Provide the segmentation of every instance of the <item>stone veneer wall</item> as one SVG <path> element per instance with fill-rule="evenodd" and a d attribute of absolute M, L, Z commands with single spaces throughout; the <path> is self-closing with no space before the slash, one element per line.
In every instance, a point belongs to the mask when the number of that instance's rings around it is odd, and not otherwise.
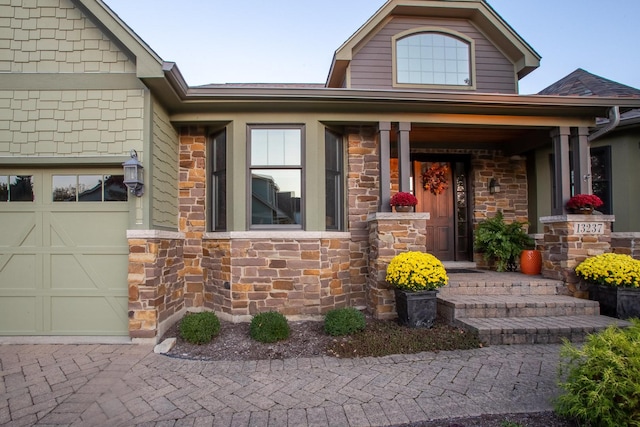
<path fill-rule="evenodd" d="M 575 275 L 575 267 L 586 258 L 604 253 L 611 252 L 611 225 L 614 220 L 614 216 L 602 215 L 558 215 L 560 216 L 543 217 L 539 219 L 544 226 L 544 244 L 542 273 L 543 277 L 564 281 L 566 294 L 582 298 L 588 297 L 587 292 L 579 286 L 580 279 Z M 604 234 L 575 234 L 574 227 L 576 222 L 599 223 L 604 223 Z"/>
<path fill-rule="evenodd" d="M 369 218 L 369 242 L 370 248 L 368 281 L 367 290 L 367 307 L 377 319 L 391 319 L 397 317 L 395 306 L 395 297 L 393 289 L 386 282 L 386 270 L 389 263 L 394 256 L 407 251 L 426 251 L 426 227 L 430 214 L 426 213 L 374 213 Z"/>
<path fill-rule="evenodd" d="M 283 232 L 272 233 L 273 237 L 260 238 L 260 232 L 206 233 L 205 207 L 206 203 L 206 135 L 204 126 L 185 126 L 180 129 L 179 214 L 179 230 L 185 234 L 183 278 L 185 285 L 185 307 L 202 307 L 220 312 L 234 320 L 245 320 L 255 313 L 272 309 L 291 315 L 319 315 L 331 308 L 348 305 L 365 306 L 364 290 L 366 282 L 368 244 L 367 215 L 378 210 L 378 163 L 375 132 L 369 128 L 352 130 L 349 137 L 348 203 L 350 208 L 348 221 L 353 233 Z"/>
<path fill-rule="evenodd" d="M 202 261 L 208 275 L 205 291 L 205 306 L 220 312 L 231 320 L 248 320 L 257 313 L 274 310 L 288 316 L 305 317 L 319 316 L 334 308 L 349 306 L 349 233 L 288 232 L 285 238 L 281 232 L 232 232 L 232 233 L 208 233 L 204 240 L 205 252 L 209 255 Z"/>
<path fill-rule="evenodd" d="M 350 251 L 350 285 L 351 305 L 357 307 L 363 307 L 367 306 L 365 291 L 367 281 L 369 264 L 369 230 L 368 219 L 369 215 L 378 212 L 379 196 L 379 155 L 377 147 L 377 136 L 375 128 L 348 129 L 348 167 L 347 184 L 348 216 L 348 229 L 351 234 Z"/>
<path fill-rule="evenodd" d="M 165 326 L 170 326 L 175 316 L 180 315 L 185 306 L 184 293 L 184 271 L 183 249 L 184 237 L 179 233 L 148 230 L 128 230 L 127 235 L 129 246 L 129 268 L 128 275 L 129 297 L 129 327 L 130 337 L 134 339 L 157 339 L 163 334 Z"/>
<path fill-rule="evenodd" d="M 611 242 L 612 252 L 616 253 L 629 255 L 635 259 L 640 259 L 640 232 L 634 232 L 618 233 L 614 232 L 611 236 Z"/>
<path fill-rule="evenodd" d="M 201 127 L 189 127 L 185 126 L 180 129 L 179 160 L 179 208 L 178 229 L 185 234 L 185 239 L 183 251 L 184 261 L 184 268 L 182 272 L 185 283 L 185 303 L 187 307 L 204 307 L 204 283 L 207 275 L 202 266 L 203 250 L 202 237 L 206 230 L 205 208 L 206 204 L 206 144 L 205 129 Z"/>
<path fill-rule="evenodd" d="M 472 184 L 474 222 L 477 223 L 485 218 L 494 216 L 498 211 L 502 211 L 506 220 L 511 221 L 515 220 L 523 222 L 528 221 L 528 192 L 526 168 L 526 164 L 524 160 L 513 161 L 498 151 L 474 150 L 472 154 L 472 173 L 471 178 Z M 490 194 L 489 184 L 492 177 L 500 186 L 500 193 Z"/>

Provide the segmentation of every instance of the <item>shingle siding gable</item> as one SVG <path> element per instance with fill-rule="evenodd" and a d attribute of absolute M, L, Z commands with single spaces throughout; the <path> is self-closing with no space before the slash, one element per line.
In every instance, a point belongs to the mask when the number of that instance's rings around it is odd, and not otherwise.
<path fill-rule="evenodd" d="M 0 5 L 0 72 L 20 73 L 136 73 L 135 64 L 101 31 L 68 0 L 30 1 L 26 0 L 21 2 L 12 2 L 4 1 Z"/>
<path fill-rule="evenodd" d="M 392 37 L 397 34 L 414 28 L 429 27 L 447 28 L 466 35 L 475 41 L 476 79 L 476 88 L 477 92 L 496 93 L 516 93 L 517 89 L 514 65 L 479 31 L 468 20 L 427 18 L 395 17 L 365 43 L 355 54 L 350 66 L 351 87 L 361 89 L 393 89 L 393 79 Z"/>

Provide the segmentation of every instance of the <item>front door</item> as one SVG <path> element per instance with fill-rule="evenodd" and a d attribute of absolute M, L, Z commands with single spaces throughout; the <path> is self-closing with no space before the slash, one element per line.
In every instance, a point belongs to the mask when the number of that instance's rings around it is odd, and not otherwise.
<path fill-rule="evenodd" d="M 465 163 L 453 161 L 413 161 L 414 178 L 416 185 L 415 193 L 418 200 L 417 211 L 430 213 L 430 219 L 427 223 L 427 234 L 426 251 L 432 254 L 442 261 L 469 261 L 468 250 L 469 246 L 467 201 Z"/>

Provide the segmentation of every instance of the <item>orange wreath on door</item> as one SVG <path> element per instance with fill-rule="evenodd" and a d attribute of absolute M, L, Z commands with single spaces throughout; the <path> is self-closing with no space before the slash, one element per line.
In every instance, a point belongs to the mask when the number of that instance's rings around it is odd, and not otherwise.
<path fill-rule="evenodd" d="M 443 165 L 438 163 L 434 163 L 422 173 L 422 180 L 424 189 L 430 191 L 433 195 L 438 195 L 444 192 L 448 188 L 447 175 L 449 168 L 447 164 Z"/>

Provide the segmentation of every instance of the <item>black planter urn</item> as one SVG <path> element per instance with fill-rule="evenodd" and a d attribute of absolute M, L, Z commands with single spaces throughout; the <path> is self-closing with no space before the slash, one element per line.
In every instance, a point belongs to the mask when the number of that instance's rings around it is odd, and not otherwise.
<path fill-rule="evenodd" d="M 628 319 L 634 317 L 640 317 L 640 289 L 600 285 L 592 283 L 589 287 L 589 299 L 600 302 L 600 314 L 621 319 Z"/>
<path fill-rule="evenodd" d="M 396 309 L 399 321 L 403 325 L 413 328 L 432 328 L 435 322 L 437 314 L 437 290 L 429 291 L 420 291 L 414 292 L 395 289 Z"/>

